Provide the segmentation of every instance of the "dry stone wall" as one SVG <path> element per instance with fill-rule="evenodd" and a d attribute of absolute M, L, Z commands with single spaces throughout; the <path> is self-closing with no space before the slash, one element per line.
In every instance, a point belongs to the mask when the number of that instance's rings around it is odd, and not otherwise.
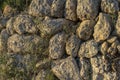
<path fill-rule="evenodd" d="M 60 80 L 120 80 L 120 15 L 119 8 L 120 10 L 119 4 L 120 0 L 32 0 L 27 12 L 14 15 L 14 16 L 9 15 L 10 17 L 7 15 L 3 14 L 5 16 L 1 16 L 0 21 L 0 32 L 1 30 L 0 39 L 0 52 L 4 52 L 14 54 L 24 54 L 22 55 L 29 54 L 36 54 L 36 53 L 40 56 L 45 53 L 44 49 L 48 51 L 47 57 L 48 61 L 40 63 L 39 67 L 44 66 L 42 67 L 46 69 L 39 69 L 39 73 L 35 76 L 34 80 L 45 80 L 44 75 L 48 73 L 45 66 L 50 60 L 51 62 L 47 68 L 49 67 L 53 74 Z M 0 16 L 2 13 L 0 11 Z"/>

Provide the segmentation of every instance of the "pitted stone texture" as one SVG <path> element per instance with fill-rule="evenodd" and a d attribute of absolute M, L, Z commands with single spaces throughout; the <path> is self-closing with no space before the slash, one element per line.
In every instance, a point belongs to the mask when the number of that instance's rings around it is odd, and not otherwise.
<path fill-rule="evenodd" d="M 77 15 L 80 20 L 86 20 L 95 19 L 98 13 L 99 9 L 100 0 L 78 0 L 77 5 Z"/>
<path fill-rule="evenodd" d="M 80 57 L 92 58 L 94 56 L 98 53 L 98 45 L 94 40 L 91 40 L 87 41 L 81 44 L 79 51 L 79 53 L 78 53 Z"/>
<path fill-rule="evenodd" d="M 106 41 L 102 43 L 100 47 L 100 50 L 103 55 L 106 55 L 107 53 L 108 47 L 109 49 L 108 42 L 107 43 Z"/>
<path fill-rule="evenodd" d="M 41 25 L 38 26 L 39 30 L 41 31 L 41 35 L 44 36 L 49 36 L 53 35 L 58 32 L 61 31 L 64 26 L 71 27 L 69 26 L 73 25 L 73 22 L 65 19 L 46 19 L 48 20 L 44 20 L 41 24 Z"/>
<path fill-rule="evenodd" d="M 38 36 L 36 35 L 32 35 L 28 36 L 15 34 L 13 35 L 10 37 L 9 37 L 7 45 L 8 46 L 8 50 L 9 52 L 22 53 L 39 53 L 39 52 L 41 48 L 42 44 L 44 44 L 42 39 Z"/>
<path fill-rule="evenodd" d="M 94 28 L 94 32 L 93 36 L 97 43 L 98 42 L 103 41 L 107 39 L 109 36 L 111 32 L 111 21 L 109 20 L 111 20 L 109 15 L 108 14 L 100 13 L 99 15 L 99 19 L 97 23 Z"/>
<path fill-rule="evenodd" d="M 83 80 L 90 80 L 91 78 L 91 72 L 92 74 L 91 69 L 91 65 L 89 60 L 85 58 L 81 58 L 80 61 L 80 76 L 81 76 Z"/>
<path fill-rule="evenodd" d="M 29 15 L 19 15 L 15 20 L 14 24 L 14 28 L 15 30 L 18 34 L 31 33 L 36 33 L 37 29 L 36 30 L 36 26 L 32 19 Z"/>
<path fill-rule="evenodd" d="M 61 80 L 83 80 L 80 78 L 79 71 L 79 70 L 76 62 L 74 58 L 70 57 L 68 57 L 68 58 L 60 60 L 60 63 L 59 61 L 56 63 L 58 64 L 53 67 L 52 68 L 53 73 Z"/>
<path fill-rule="evenodd" d="M 116 72 L 107 72 L 109 73 L 105 73 L 104 76 L 105 76 L 104 80 L 119 80 L 119 79 Z"/>
<path fill-rule="evenodd" d="M 59 33 L 54 36 L 50 39 L 49 46 L 49 57 L 53 59 L 60 59 L 65 53 L 65 46 L 66 38 L 66 34 L 64 32 L 60 32 L 62 33 Z"/>
<path fill-rule="evenodd" d="M 66 0 L 65 13 L 65 18 L 73 21 L 77 21 L 77 15 L 76 11 L 77 7 L 77 0 Z"/>
<path fill-rule="evenodd" d="M 118 16 L 117 22 L 115 27 L 115 31 L 118 37 L 119 36 L 120 38 L 120 13 L 119 11 Z"/>
<path fill-rule="evenodd" d="M 9 36 L 9 35 L 6 30 L 7 29 L 3 29 L 1 32 L 0 37 L 0 52 L 7 52 L 7 43 Z"/>
<path fill-rule="evenodd" d="M 50 16 L 51 14 L 51 10 L 50 12 L 51 8 L 51 7 L 53 0 L 32 0 L 32 1 L 29 8 L 29 12 L 27 12 L 31 15 L 36 16 L 44 16 L 45 15 Z"/>
<path fill-rule="evenodd" d="M 63 17 L 64 16 L 64 12 L 66 0 L 53 0 L 53 2 L 51 8 L 51 16 L 56 17 Z"/>
<path fill-rule="evenodd" d="M 67 54 L 72 56 L 75 57 L 77 56 L 80 45 L 81 40 L 75 35 L 73 35 L 69 37 L 66 43 L 66 50 Z"/>
<path fill-rule="evenodd" d="M 76 31 L 78 36 L 79 36 L 80 39 L 84 40 L 88 40 L 91 36 L 93 32 L 95 24 L 95 21 L 91 20 L 86 20 L 84 21 L 83 21 L 77 29 L 77 31 Z"/>
<path fill-rule="evenodd" d="M 101 3 L 101 9 L 103 12 L 113 14 L 118 12 L 119 10 L 119 4 L 117 0 L 102 0 Z"/>
<path fill-rule="evenodd" d="M 9 34 L 9 35 L 13 35 L 15 32 L 14 28 L 14 24 L 13 24 L 15 20 L 15 18 L 13 17 L 9 19 L 6 24 L 6 29 Z"/>

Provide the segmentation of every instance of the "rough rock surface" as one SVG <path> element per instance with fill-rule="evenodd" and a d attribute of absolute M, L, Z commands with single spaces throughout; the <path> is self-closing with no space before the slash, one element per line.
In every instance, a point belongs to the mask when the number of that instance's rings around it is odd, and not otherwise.
<path fill-rule="evenodd" d="M 119 4 L 117 0 L 101 0 L 101 9 L 103 12 L 113 14 L 118 12 L 119 10 Z"/>
<path fill-rule="evenodd" d="M 77 0 L 66 0 L 65 13 L 65 18 L 70 20 L 75 21 L 77 20 L 77 15 L 76 11 L 77 7 Z"/>
<path fill-rule="evenodd" d="M 66 38 L 66 34 L 64 32 L 60 32 L 62 33 L 59 33 L 54 36 L 50 39 L 49 46 L 49 54 L 50 58 L 55 59 L 60 59 L 65 53 L 65 46 Z"/>
<path fill-rule="evenodd" d="M 112 27 L 110 20 L 111 20 L 109 15 L 108 14 L 100 13 L 99 15 L 99 19 L 97 23 L 94 28 L 94 35 L 93 33 L 94 39 L 97 41 L 95 42 L 99 42 L 107 39 L 109 36 L 111 32 L 111 25 Z"/>
<path fill-rule="evenodd" d="M 83 80 L 81 79 L 80 79 L 79 70 L 77 66 L 77 64 L 74 58 L 70 57 L 69 57 L 65 59 L 63 59 L 59 62 L 58 60 L 58 64 L 53 67 L 52 69 L 53 73 L 61 80 Z"/>
<path fill-rule="evenodd" d="M 98 45 L 94 40 L 90 40 L 88 41 L 87 41 L 81 44 L 79 51 L 79 53 L 78 53 L 80 57 L 92 58 L 93 56 L 97 55 L 98 51 Z"/>
<path fill-rule="evenodd" d="M 99 11 L 99 8 L 100 0 L 78 0 L 77 5 L 77 15 L 80 20 L 84 20 L 89 19 L 87 20 L 91 19 L 95 19 Z"/>
<path fill-rule="evenodd" d="M 77 31 L 76 31 L 80 39 L 84 40 L 88 40 L 91 36 L 92 34 L 94 29 L 95 21 L 91 20 L 84 20 L 77 29 Z"/>
<path fill-rule="evenodd" d="M 70 36 L 66 43 L 66 51 L 68 55 L 72 55 L 70 56 L 76 57 L 79 49 L 81 40 L 75 35 L 71 35 L 73 36 Z"/>
<path fill-rule="evenodd" d="M 120 38 L 120 13 L 117 15 L 119 15 L 117 21 L 115 28 L 116 33 Z"/>

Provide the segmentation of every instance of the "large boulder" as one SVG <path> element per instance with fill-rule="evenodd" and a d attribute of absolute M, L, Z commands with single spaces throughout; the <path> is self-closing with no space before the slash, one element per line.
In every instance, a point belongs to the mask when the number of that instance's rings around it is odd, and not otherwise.
<path fill-rule="evenodd" d="M 18 15 L 14 22 L 14 27 L 15 31 L 19 34 L 30 33 L 36 33 L 37 29 L 36 30 L 36 26 L 32 19 L 29 15 Z"/>
<path fill-rule="evenodd" d="M 81 41 L 76 35 L 73 35 L 69 37 L 66 43 L 66 50 L 67 54 L 72 56 L 75 57 L 77 56 L 80 45 Z"/>
<path fill-rule="evenodd" d="M 65 59 L 63 59 L 61 60 L 56 63 L 57 64 L 53 66 L 52 69 L 53 73 L 61 80 L 82 80 L 80 77 L 79 70 L 76 62 L 74 58 L 70 57 L 69 57 Z"/>
<path fill-rule="evenodd" d="M 83 40 L 87 40 L 92 36 L 94 29 L 95 21 L 91 20 L 86 20 L 84 21 L 83 21 L 77 29 L 76 31 L 78 36 L 79 36 L 79 38 Z"/>
<path fill-rule="evenodd" d="M 103 12 L 113 14 L 118 12 L 119 10 L 119 4 L 117 0 L 102 0 L 101 3 L 101 9 Z"/>
<path fill-rule="evenodd" d="M 54 36 L 50 39 L 49 46 L 49 57 L 53 59 L 60 59 L 65 53 L 65 46 L 66 38 L 66 34 L 64 32 L 60 32 L 62 33 L 59 33 Z"/>
<path fill-rule="evenodd" d="M 29 12 L 28 13 L 34 16 L 42 16 L 46 15 L 50 16 L 51 14 L 51 10 L 50 12 L 51 8 L 51 7 L 53 0 L 32 0 L 32 1 L 29 8 Z"/>
<path fill-rule="evenodd" d="M 99 11 L 99 8 L 100 0 L 78 0 L 77 3 L 77 15 L 80 20 L 84 20 L 89 19 L 87 20 L 91 19 L 95 19 Z"/>
<path fill-rule="evenodd" d="M 88 40 L 90 41 L 83 42 L 80 47 L 79 52 L 80 53 L 78 53 L 80 57 L 92 58 L 94 56 L 98 53 L 98 44 L 93 40 Z"/>
<path fill-rule="evenodd" d="M 66 0 L 65 12 L 64 16 L 65 14 L 65 18 L 73 21 L 77 21 L 77 15 L 76 11 L 77 7 L 77 0 Z"/>
<path fill-rule="evenodd" d="M 109 15 L 108 14 L 100 13 L 99 15 L 99 19 L 97 23 L 94 28 L 94 32 L 93 36 L 96 42 L 98 42 L 106 40 L 109 36 L 111 32 L 111 25 L 112 27 L 111 23 L 111 19 Z"/>

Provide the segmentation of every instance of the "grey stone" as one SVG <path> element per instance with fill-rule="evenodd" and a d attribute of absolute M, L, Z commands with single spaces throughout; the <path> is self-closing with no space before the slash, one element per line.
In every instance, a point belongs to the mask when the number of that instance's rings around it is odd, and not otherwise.
<path fill-rule="evenodd" d="M 53 59 L 60 59 L 65 53 L 65 46 L 66 38 L 66 34 L 64 32 L 60 32 L 62 33 L 59 33 L 55 35 L 50 39 L 49 46 L 49 57 Z"/>
<path fill-rule="evenodd" d="M 34 16 L 44 16 L 45 15 L 50 16 L 51 14 L 51 10 L 50 12 L 51 8 L 51 7 L 53 0 L 32 0 L 31 4 L 30 5 L 28 13 Z"/>
<path fill-rule="evenodd" d="M 101 9 L 103 12 L 113 14 L 118 12 L 119 10 L 119 4 L 117 0 L 101 0 Z"/>
<path fill-rule="evenodd" d="M 82 80 L 80 77 L 79 70 L 76 62 L 74 58 L 70 57 L 68 57 L 68 58 L 60 60 L 60 63 L 59 61 L 57 62 L 58 64 L 53 67 L 52 68 L 53 73 L 61 80 Z"/>
<path fill-rule="evenodd" d="M 79 36 L 80 39 L 87 40 L 90 38 L 93 32 L 95 24 L 95 21 L 91 20 L 84 20 L 77 29 L 77 31 L 76 31 L 78 36 Z"/>
<path fill-rule="evenodd" d="M 8 46 L 8 50 L 9 52 L 20 53 L 40 53 L 41 46 L 44 44 L 42 39 L 38 36 L 36 35 L 32 35 L 28 36 L 15 34 L 13 35 L 10 37 L 9 37 L 7 45 Z"/>
<path fill-rule="evenodd" d="M 14 23 L 14 27 L 15 31 L 19 34 L 30 33 L 36 33 L 37 31 L 36 26 L 33 21 L 31 17 L 28 15 L 20 15 L 15 19 Z"/>
<path fill-rule="evenodd" d="M 99 9 L 100 0 L 77 0 L 77 15 L 80 20 L 85 20 L 88 19 L 86 20 L 95 19 L 98 13 Z"/>
<path fill-rule="evenodd" d="M 73 21 L 77 21 L 77 15 L 76 11 L 77 7 L 77 0 L 66 0 L 65 13 L 65 18 Z"/>
<path fill-rule="evenodd" d="M 100 13 L 99 15 L 99 19 L 97 23 L 94 28 L 94 32 L 93 36 L 97 43 L 98 42 L 103 41 L 107 39 L 109 36 L 111 32 L 111 21 L 109 20 L 111 20 L 109 15 L 108 14 Z"/>
<path fill-rule="evenodd" d="M 90 41 L 83 42 L 80 47 L 79 52 L 80 53 L 78 53 L 80 57 L 92 58 L 94 56 L 98 53 L 98 44 L 93 40 L 88 40 Z"/>
<path fill-rule="evenodd" d="M 77 56 L 80 45 L 81 40 L 75 35 L 73 35 L 69 37 L 66 43 L 66 50 L 67 54 L 72 56 L 75 57 Z"/>
<path fill-rule="evenodd" d="M 56 17 L 63 17 L 64 16 L 64 12 L 66 0 L 53 0 L 53 2 L 51 8 L 51 16 Z"/>

